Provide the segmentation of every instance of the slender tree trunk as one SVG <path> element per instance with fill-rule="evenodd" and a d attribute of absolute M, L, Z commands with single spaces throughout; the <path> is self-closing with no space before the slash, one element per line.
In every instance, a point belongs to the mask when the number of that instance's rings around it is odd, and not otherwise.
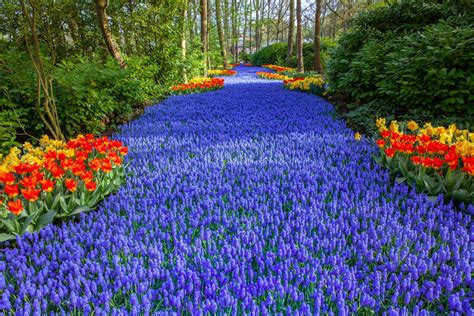
<path fill-rule="evenodd" d="M 207 69 L 210 69 L 211 67 L 211 55 L 209 54 L 210 50 L 210 44 L 209 37 L 210 31 L 208 30 L 212 29 L 212 4 L 211 6 L 212 0 L 207 0 L 207 47 L 206 51 L 208 52 L 207 57 Z"/>
<path fill-rule="evenodd" d="M 271 4 L 271 0 L 268 0 L 267 14 L 267 18 L 266 25 L 267 23 L 266 36 L 266 45 L 269 46 L 270 44 L 270 18 Z"/>
<path fill-rule="evenodd" d="M 325 32 L 325 19 L 327 11 L 327 6 L 325 1 L 324 4 L 324 9 L 322 13 L 321 22 L 321 33 L 323 37 L 325 33 L 327 37 L 327 32 Z"/>
<path fill-rule="evenodd" d="M 243 31 L 242 48 L 242 52 L 244 56 L 246 52 L 246 46 L 245 46 L 247 31 L 248 16 L 247 15 L 247 0 L 245 0 L 243 8 L 244 8 L 244 26 Z"/>
<path fill-rule="evenodd" d="M 303 49 L 302 27 L 302 11 L 301 0 L 297 0 L 296 6 L 297 28 L 297 64 L 298 72 L 304 72 L 303 53 L 302 49 Z"/>
<path fill-rule="evenodd" d="M 199 27 L 197 22 L 198 20 L 198 8 L 200 5 L 200 0 L 193 0 L 193 14 L 194 20 L 193 22 L 194 34 L 199 34 Z"/>
<path fill-rule="evenodd" d="M 39 4 L 34 1 L 29 1 L 31 8 L 31 16 L 27 6 L 24 0 L 20 0 L 20 3 L 23 15 L 29 25 L 31 33 L 31 41 L 34 48 L 30 49 L 29 39 L 25 37 L 25 42 L 28 53 L 33 64 L 37 75 L 37 101 L 35 105 L 36 110 L 47 129 L 50 132 L 54 139 L 64 139 L 61 128 L 53 91 L 53 78 L 51 74 L 47 74 L 45 68 L 41 53 L 40 45 L 38 37 L 36 24 L 37 18 L 37 12 Z"/>
<path fill-rule="evenodd" d="M 290 15 L 289 19 L 288 38 L 288 46 L 286 62 L 287 66 L 289 66 L 293 52 L 293 47 L 294 27 L 295 11 L 294 13 L 295 7 L 295 0 L 290 0 Z"/>
<path fill-rule="evenodd" d="M 201 12 L 201 34 L 202 50 L 204 57 L 204 77 L 207 77 L 208 73 L 208 57 L 207 59 L 208 51 L 208 19 L 207 21 L 208 16 L 208 12 L 207 0 L 200 0 Z"/>
<path fill-rule="evenodd" d="M 192 45 L 193 42 L 194 44 L 195 33 L 194 26 L 196 18 L 193 14 L 192 8 L 194 5 L 194 0 L 190 0 L 187 6 L 188 7 L 187 14 L 187 26 L 189 29 L 189 39 Z"/>
<path fill-rule="evenodd" d="M 252 54 L 252 16 L 250 12 L 249 30 L 249 54 Z"/>
<path fill-rule="evenodd" d="M 254 2 L 254 6 L 256 14 L 255 25 L 255 49 L 256 51 L 260 50 L 260 44 L 261 40 L 260 35 L 260 2 L 259 0 L 255 0 Z"/>
<path fill-rule="evenodd" d="M 188 0 L 184 0 L 183 9 L 182 7 L 181 14 L 181 21 L 180 19 L 181 27 L 181 45 L 182 63 L 183 65 L 182 70 L 182 74 L 184 82 L 187 82 L 187 72 L 185 64 L 186 58 L 186 52 L 187 48 L 186 41 L 186 37 L 188 6 Z"/>
<path fill-rule="evenodd" d="M 229 39 L 231 37 L 230 33 L 229 22 L 229 2 L 228 0 L 224 0 L 223 5 L 224 3 L 224 16 L 223 20 L 224 32 L 224 38 L 226 53 L 228 57 L 230 55 L 229 48 L 230 50 Z"/>
<path fill-rule="evenodd" d="M 237 2 L 236 0 L 232 0 L 232 8 L 231 12 L 232 22 L 232 36 L 233 54 L 234 54 L 233 58 L 234 62 L 237 62 L 238 60 L 239 49 L 238 44 L 239 33 L 238 30 L 240 22 L 238 18 L 237 10 L 238 11 L 241 5 L 237 6 Z"/>
<path fill-rule="evenodd" d="M 106 10 L 108 4 L 108 0 L 96 0 L 95 2 L 97 15 L 98 19 L 98 23 L 102 33 L 108 49 L 111 55 L 115 58 L 122 68 L 126 67 L 126 65 L 121 54 L 120 50 L 118 46 L 113 38 L 108 22 L 108 16 Z"/>
<path fill-rule="evenodd" d="M 221 8 L 221 0 L 215 0 L 216 8 L 216 20 L 218 35 L 221 53 L 221 54 L 223 61 L 224 68 L 228 68 L 227 58 L 227 54 L 225 45 L 224 36 L 222 25 Z"/>
<path fill-rule="evenodd" d="M 316 72 L 321 73 L 322 73 L 321 56 L 320 54 L 321 50 L 320 44 L 321 22 L 321 18 L 322 0 L 316 0 L 315 26 L 314 43 L 314 67 Z"/>

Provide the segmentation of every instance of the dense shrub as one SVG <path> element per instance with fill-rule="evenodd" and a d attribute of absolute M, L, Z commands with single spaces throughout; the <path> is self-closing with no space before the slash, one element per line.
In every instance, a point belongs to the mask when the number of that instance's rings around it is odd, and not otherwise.
<path fill-rule="evenodd" d="M 277 43 L 268 46 L 253 54 L 251 60 L 253 65 L 258 66 L 265 64 L 286 65 L 287 43 Z M 313 43 L 304 43 L 303 48 L 303 57 L 305 69 L 314 69 L 314 48 Z M 330 48 L 334 47 L 334 42 L 328 38 L 321 38 L 321 55 L 323 66 L 324 67 L 329 57 L 329 52 Z M 290 61 L 289 67 L 297 67 L 297 61 L 296 56 L 293 56 Z"/>
<path fill-rule="evenodd" d="M 75 57 L 63 60 L 55 66 L 47 65 L 52 71 L 55 102 L 57 107 L 61 126 L 66 137 L 71 137 L 80 133 L 88 132 L 95 133 L 103 132 L 107 129 L 113 129 L 115 125 L 127 120 L 142 109 L 144 105 L 161 96 L 169 89 L 170 84 L 158 84 L 156 76 L 158 69 L 145 57 L 127 59 L 127 69 L 120 69 L 114 60 L 108 58 L 105 62 Z M 0 152 L 6 153 L 9 148 L 26 139 L 31 140 L 31 136 L 36 137 L 44 133 L 44 126 L 35 109 L 36 97 L 36 74 L 28 55 L 12 48 L 1 55 L 3 60 L 0 64 L 0 105 L 1 109 L 0 138 Z"/>
<path fill-rule="evenodd" d="M 472 12 L 470 3 L 461 1 L 453 2 L 449 1 L 439 2 L 402 1 L 364 13 L 354 19 L 352 28 L 340 38 L 337 48 L 333 52 L 327 71 L 333 93 L 337 100 L 342 100 L 348 117 L 356 120 L 350 123 L 362 128 L 376 116 L 390 116 L 442 123 L 455 122 L 469 129 L 469 122 L 474 121 L 474 110 L 472 106 L 474 85 L 474 32 Z"/>

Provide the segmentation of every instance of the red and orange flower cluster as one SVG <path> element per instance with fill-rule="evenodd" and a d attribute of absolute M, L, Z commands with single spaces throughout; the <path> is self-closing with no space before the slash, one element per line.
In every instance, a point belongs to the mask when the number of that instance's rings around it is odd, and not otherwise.
<path fill-rule="evenodd" d="M 198 92 L 202 92 L 214 90 L 218 89 L 223 87 L 224 83 L 224 79 L 220 78 L 194 78 L 187 84 L 179 84 L 171 87 L 172 91 L 178 94 L 184 94 Z"/>
<path fill-rule="evenodd" d="M 284 85 L 286 86 L 294 82 L 301 81 L 301 80 L 305 80 L 305 78 L 303 77 L 295 77 L 293 78 L 289 78 L 283 81 Z"/>
<path fill-rule="evenodd" d="M 469 131 L 455 130 L 451 134 L 458 134 L 461 140 L 456 142 L 446 142 L 446 138 L 453 139 L 453 135 L 449 136 L 449 129 L 443 128 L 443 132 L 438 134 L 435 129 L 429 125 L 427 129 L 419 129 L 415 122 L 409 122 L 408 129 L 412 131 L 420 131 L 416 134 L 401 133 L 398 129 L 398 125 L 394 120 L 390 125 L 390 129 L 386 129 L 385 122 L 379 119 L 377 123 L 380 133 L 381 138 L 376 141 L 377 145 L 382 149 L 387 157 L 392 158 L 398 153 L 406 155 L 414 165 L 419 165 L 425 168 L 430 168 L 438 170 L 446 166 L 452 170 L 459 169 L 474 177 L 474 153 L 473 148 L 469 140 L 470 135 Z M 456 129 L 451 126 L 451 130 Z"/>
<path fill-rule="evenodd" d="M 265 79 L 278 80 L 287 80 L 288 78 L 288 76 L 282 75 L 277 73 L 263 72 L 257 72 L 256 75 L 261 78 Z"/>
<path fill-rule="evenodd" d="M 221 76 L 234 76 L 238 73 L 234 70 L 224 69 L 217 69 L 213 70 L 209 70 L 208 72 L 208 74 L 210 77 Z"/>
<path fill-rule="evenodd" d="M 1 204 L 6 205 L 8 210 L 15 215 L 20 215 L 28 202 L 35 202 L 42 199 L 56 191 L 74 192 L 78 189 L 84 189 L 88 191 L 95 191 L 97 187 L 97 182 L 101 175 L 109 173 L 115 168 L 123 163 L 123 157 L 128 153 L 128 149 L 119 141 L 111 140 L 107 137 L 96 137 L 88 133 L 86 136 L 81 135 L 67 142 L 50 140 L 47 136 L 42 138 L 39 147 L 34 147 L 26 142 L 22 150 L 16 147 L 11 149 L 10 154 L 3 159 L 0 164 L 0 188 Z"/>
<path fill-rule="evenodd" d="M 262 67 L 271 69 L 277 72 L 291 71 L 295 70 L 295 68 L 285 67 L 276 65 L 268 64 L 263 64 Z"/>

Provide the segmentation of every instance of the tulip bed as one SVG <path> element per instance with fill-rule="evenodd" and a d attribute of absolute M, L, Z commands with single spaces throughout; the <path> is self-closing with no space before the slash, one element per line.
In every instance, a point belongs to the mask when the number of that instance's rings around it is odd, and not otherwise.
<path fill-rule="evenodd" d="M 208 72 L 208 75 L 211 77 L 224 76 L 234 76 L 238 73 L 236 71 L 227 69 L 217 69 L 213 70 L 209 70 Z"/>
<path fill-rule="evenodd" d="M 224 79 L 220 78 L 193 78 L 187 83 L 180 84 L 172 86 L 171 90 L 173 94 L 184 94 L 197 93 L 211 91 L 219 89 L 224 86 Z"/>
<path fill-rule="evenodd" d="M 454 125 L 447 127 L 433 127 L 430 123 L 426 123 L 422 128 L 414 120 L 400 126 L 397 121 L 392 121 L 387 129 L 385 119 L 379 118 L 376 123 L 380 134 L 380 138 L 376 142 L 380 149 L 380 156 L 375 160 L 382 166 L 388 168 L 393 176 L 399 176 L 396 181 L 405 182 L 434 197 L 443 194 L 446 199 L 461 203 L 469 203 L 474 204 L 474 133 L 459 129 Z"/>
<path fill-rule="evenodd" d="M 260 78 L 274 80 L 286 80 L 290 78 L 284 75 L 281 75 L 277 73 L 263 72 L 257 72 L 256 75 Z"/>
<path fill-rule="evenodd" d="M 263 64 L 262 67 L 270 69 L 276 72 L 281 72 L 294 71 L 297 69 L 288 67 L 281 66 L 270 64 Z"/>
<path fill-rule="evenodd" d="M 40 140 L 40 146 L 34 148 L 30 143 L 26 143 L 20 148 L 14 147 L 6 157 L 0 160 L 0 242 L 13 239 L 18 235 L 39 230 L 56 220 L 68 218 L 89 210 L 95 207 L 99 201 L 116 190 L 124 182 L 125 170 L 123 159 L 129 150 L 119 141 L 111 140 L 107 137 L 96 137 L 91 134 L 79 136 L 67 142 L 52 140 L 45 136 Z"/>
<path fill-rule="evenodd" d="M 286 89 L 293 90 L 297 90 L 305 92 L 309 92 L 321 96 L 325 96 L 325 91 L 326 91 L 324 79 L 320 76 L 315 77 L 302 77 L 290 78 L 284 81 L 284 85 Z"/>
<path fill-rule="evenodd" d="M 449 313 L 472 314 L 473 281 L 472 276 L 472 205 L 456 208 L 440 199 L 434 201 L 406 185 L 390 182 L 388 171 L 378 166 L 371 157 L 378 152 L 377 146 L 364 138 L 355 142 L 353 132 L 335 117 L 332 105 L 317 96 L 284 89 L 280 83 L 256 78 L 254 74 L 262 68 L 237 67 L 238 76 L 226 79 L 226 89 L 202 94 L 173 96 L 156 106 L 147 109 L 142 117 L 124 126 L 117 138 L 129 147 L 131 175 L 117 193 L 106 198 L 96 212 L 82 213 L 77 222 L 67 222 L 60 226 L 50 225 L 39 232 L 18 237 L 16 247 L 4 247 L 0 253 L 0 308 L 8 313 L 37 314 L 64 313 L 104 315 L 109 314 L 198 313 L 231 314 L 360 314 L 421 315 Z"/>

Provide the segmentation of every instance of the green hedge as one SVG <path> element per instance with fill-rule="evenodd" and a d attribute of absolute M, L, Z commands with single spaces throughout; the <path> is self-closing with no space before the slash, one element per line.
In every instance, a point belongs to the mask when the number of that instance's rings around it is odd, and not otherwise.
<path fill-rule="evenodd" d="M 373 122 L 374 116 L 390 116 L 404 119 L 411 118 L 420 121 L 455 122 L 465 127 L 474 122 L 473 94 L 474 88 L 474 32 L 473 15 L 474 7 L 470 2 L 456 1 L 404 1 L 372 10 L 355 18 L 351 29 L 342 35 L 329 63 L 327 72 L 332 92 L 337 100 L 342 100 L 348 117 L 357 128 L 363 129 Z"/>
<path fill-rule="evenodd" d="M 98 133 L 112 129 L 116 125 L 128 120 L 141 111 L 145 105 L 165 94 L 169 86 L 157 83 L 155 76 L 158 71 L 154 65 L 145 58 L 135 58 L 127 59 L 127 69 L 121 69 L 114 60 L 109 59 L 104 62 L 74 57 L 63 60 L 55 66 L 47 65 L 54 75 L 53 88 L 61 126 L 66 137 L 71 137 L 79 133 L 91 132 Z M 36 95 L 36 75 L 31 62 L 26 53 L 12 49 L 0 54 L 3 60 L 0 64 L 0 153 L 6 153 L 9 148 L 27 140 L 31 140 L 45 133 L 45 128 L 35 109 Z"/>
<path fill-rule="evenodd" d="M 263 64 L 285 65 L 289 67 L 297 67 L 297 61 L 296 56 L 292 56 L 288 65 L 286 65 L 287 43 L 276 43 L 263 48 L 252 55 L 251 60 L 252 64 L 256 66 L 260 66 Z M 304 67 L 309 70 L 314 68 L 314 47 L 313 43 L 303 43 L 303 55 Z M 335 44 L 330 38 L 321 38 L 321 60 L 322 58 L 323 68 L 329 58 L 329 52 L 331 48 L 335 46 Z"/>

